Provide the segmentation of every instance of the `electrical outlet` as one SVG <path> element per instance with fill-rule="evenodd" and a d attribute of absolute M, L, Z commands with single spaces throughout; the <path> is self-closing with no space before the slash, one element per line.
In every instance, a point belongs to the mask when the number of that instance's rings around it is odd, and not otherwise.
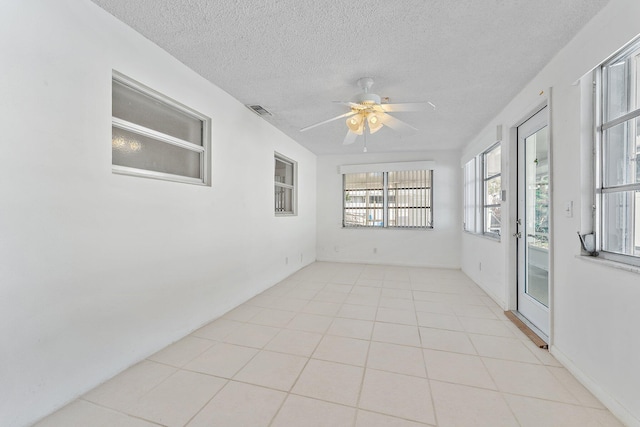
<path fill-rule="evenodd" d="M 377 249 L 375 246 L 373 249 L 373 253 L 376 254 L 377 254 Z"/>
<path fill-rule="evenodd" d="M 288 265 L 288 257 L 285 257 L 285 265 Z"/>
<path fill-rule="evenodd" d="M 482 264 L 483 263 L 479 262 L 479 271 L 482 271 Z"/>

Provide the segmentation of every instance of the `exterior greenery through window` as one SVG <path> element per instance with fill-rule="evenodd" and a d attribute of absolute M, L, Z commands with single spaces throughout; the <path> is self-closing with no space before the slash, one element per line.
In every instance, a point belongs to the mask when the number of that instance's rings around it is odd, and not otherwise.
<path fill-rule="evenodd" d="M 291 215 L 295 214 L 296 200 L 296 193 L 295 189 L 296 181 L 297 166 L 295 162 L 283 156 L 276 154 L 275 157 L 275 174 L 274 172 L 275 195 L 274 199 L 275 203 L 275 213 L 278 215 Z"/>
<path fill-rule="evenodd" d="M 343 175 L 344 212 L 343 217 L 343 227 L 349 227 L 419 228 L 432 228 L 432 170 L 415 170 L 408 171 L 348 173 Z"/>
<path fill-rule="evenodd" d="M 600 168 L 597 177 L 596 199 L 599 226 L 597 230 L 598 246 L 603 257 L 633 264 L 640 265 L 640 41 L 636 41 L 617 55 L 602 65 L 599 74 L 600 99 L 596 121 L 598 132 L 597 164 Z"/>
<path fill-rule="evenodd" d="M 483 233 L 489 235 L 499 237 L 501 229 L 501 145 L 498 143 L 482 154 L 483 162 Z"/>
<path fill-rule="evenodd" d="M 114 72 L 112 83 L 112 169 L 115 173 L 197 184 L 208 184 L 208 145 L 210 120 L 205 116 L 122 75 Z"/>

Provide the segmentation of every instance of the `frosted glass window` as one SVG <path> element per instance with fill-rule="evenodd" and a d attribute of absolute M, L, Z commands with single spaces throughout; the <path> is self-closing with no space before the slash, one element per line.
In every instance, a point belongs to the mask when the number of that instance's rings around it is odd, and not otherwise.
<path fill-rule="evenodd" d="M 274 200 L 275 202 L 275 213 L 278 215 L 291 215 L 295 214 L 296 207 L 295 202 L 296 193 L 295 188 L 296 183 L 297 163 L 283 156 L 276 154 L 274 158 L 275 164 L 274 182 L 275 186 Z"/>
<path fill-rule="evenodd" d="M 112 83 L 112 170 L 116 173 L 197 184 L 208 184 L 208 130 L 210 119 L 126 77 L 114 72 Z"/>
<path fill-rule="evenodd" d="M 603 257 L 640 266 L 640 98 L 640 41 L 636 41 L 611 60 L 601 66 L 599 86 L 601 90 L 601 103 L 599 107 L 601 114 L 601 121 L 597 120 L 600 146 L 598 152 L 598 163 L 601 167 L 596 194 L 599 217 L 599 250 Z"/>
<path fill-rule="evenodd" d="M 198 179 L 201 175 L 201 154 L 197 152 L 188 150 L 125 130 L 113 127 L 112 132 L 113 136 L 112 143 L 112 161 L 115 165 L 175 175 L 181 175 Z"/>

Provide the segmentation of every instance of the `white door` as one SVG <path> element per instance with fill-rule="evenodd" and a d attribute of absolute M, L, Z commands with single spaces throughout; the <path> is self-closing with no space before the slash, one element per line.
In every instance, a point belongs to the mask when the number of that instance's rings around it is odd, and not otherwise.
<path fill-rule="evenodd" d="M 518 127 L 518 229 L 516 235 L 518 239 L 518 288 L 517 311 L 543 333 L 548 341 L 549 331 L 549 224 L 550 214 L 549 210 L 550 194 L 548 107 L 545 107 Z"/>

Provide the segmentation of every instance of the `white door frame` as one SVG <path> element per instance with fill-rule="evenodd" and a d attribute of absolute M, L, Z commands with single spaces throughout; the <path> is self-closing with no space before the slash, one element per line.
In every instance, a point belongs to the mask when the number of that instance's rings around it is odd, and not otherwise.
<path fill-rule="evenodd" d="M 508 154 L 503 161 L 503 170 L 508 176 L 507 204 L 508 208 L 507 222 L 503 224 L 503 238 L 507 239 L 505 277 L 507 310 L 517 311 L 518 255 L 517 257 L 518 241 L 514 235 L 518 230 L 516 223 L 518 212 L 518 164 L 517 147 L 518 141 L 517 128 L 536 113 L 546 106 L 547 110 L 549 131 L 549 172 L 550 176 L 549 197 L 549 330 L 548 343 L 550 347 L 553 343 L 554 331 L 554 316 L 553 312 L 554 302 L 554 234 L 553 219 L 554 207 L 553 200 L 554 196 L 553 187 L 553 130 L 551 88 L 540 92 L 540 99 L 534 104 L 530 104 L 530 108 L 525 108 L 526 113 L 521 115 L 510 123 L 508 138 L 509 143 Z"/>

